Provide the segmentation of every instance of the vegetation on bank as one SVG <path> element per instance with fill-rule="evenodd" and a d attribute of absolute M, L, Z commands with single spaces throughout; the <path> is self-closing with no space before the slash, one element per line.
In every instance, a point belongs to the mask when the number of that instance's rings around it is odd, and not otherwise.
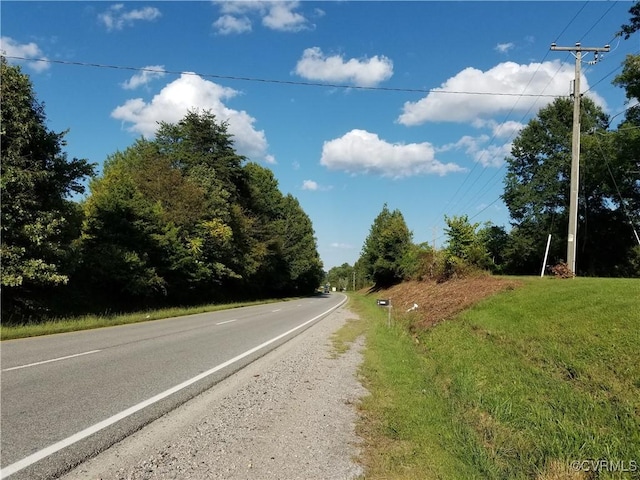
<path fill-rule="evenodd" d="M 362 458 L 368 478 L 524 479 L 603 478 L 640 478 L 640 334 L 640 280 L 579 278 L 572 280 L 522 278 L 523 286 L 492 296 L 454 318 L 425 329 L 417 329 L 421 316 L 414 312 L 394 315 L 392 327 L 387 326 L 387 310 L 377 306 L 373 295 L 353 294 L 351 305 L 366 326 L 367 347 L 360 376 L 371 395 L 362 400 L 359 433 L 364 439 Z"/>

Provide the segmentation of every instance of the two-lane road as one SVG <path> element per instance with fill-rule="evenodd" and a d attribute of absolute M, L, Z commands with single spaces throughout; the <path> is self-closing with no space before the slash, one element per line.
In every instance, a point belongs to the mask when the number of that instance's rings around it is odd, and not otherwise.
<path fill-rule="evenodd" d="M 347 297 L 339 294 L 324 296 L 95 330 L 1 342 L 1 454 L 2 478 L 50 478 L 102 450 L 216 383 L 305 329 L 343 304 Z"/>

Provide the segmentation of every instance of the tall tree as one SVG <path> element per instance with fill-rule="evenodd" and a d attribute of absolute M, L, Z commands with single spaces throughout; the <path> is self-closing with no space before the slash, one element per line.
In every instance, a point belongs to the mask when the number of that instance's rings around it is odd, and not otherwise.
<path fill-rule="evenodd" d="M 231 230 L 232 234 L 224 245 L 220 245 L 215 242 L 204 242 L 203 253 L 209 261 L 218 265 L 231 275 L 246 278 L 255 273 L 257 265 L 252 257 L 251 231 L 253 227 L 252 219 L 246 213 L 249 195 L 246 176 L 242 166 L 246 159 L 234 150 L 232 137 L 225 122 L 219 122 L 211 111 L 189 111 L 185 117 L 175 124 L 161 123 L 156 135 L 155 141 L 161 154 L 169 158 L 173 165 L 204 189 L 207 202 L 207 220 Z"/>
<path fill-rule="evenodd" d="M 572 116 L 572 102 L 568 99 L 556 99 L 552 104 L 540 110 L 538 116 L 530 121 L 514 141 L 511 156 L 507 158 L 507 172 L 503 197 L 511 215 L 514 241 L 511 245 L 519 245 L 520 249 L 510 249 L 509 264 L 516 268 L 516 273 L 534 273 L 538 271 L 543 257 L 547 234 L 551 233 L 554 239 L 549 257 L 551 262 L 565 261 L 570 180 Z M 603 111 L 588 98 L 583 98 L 581 114 L 581 169 L 578 228 L 577 273 L 593 275 L 616 275 L 628 260 L 628 252 L 632 245 L 629 225 L 624 220 L 623 204 L 637 196 L 637 184 L 624 177 L 633 163 L 633 158 L 614 156 L 614 137 L 607 130 L 609 121 Z M 627 186 L 626 198 L 620 199 L 615 184 Z"/>
<path fill-rule="evenodd" d="M 412 233 L 408 228 L 402 214 L 399 210 L 390 211 L 385 203 L 381 212 L 375 219 L 362 249 L 361 258 L 368 276 L 376 287 L 387 287 L 403 280 L 403 260 L 411 248 L 412 242 Z"/>
<path fill-rule="evenodd" d="M 281 249 L 289 274 L 289 293 L 308 294 L 313 292 L 320 284 L 324 276 L 323 264 L 317 251 L 317 245 L 311 220 L 301 207 L 297 199 L 289 193 L 283 200 L 282 218 L 277 222 L 282 245 Z"/>
<path fill-rule="evenodd" d="M 471 223 L 466 215 L 449 217 L 445 216 L 445 222 L 447 226 L 444 230 L 447 240 L 446 250 L 450 263 L 456 263 L 461 261 L 469 265 L 484 269 L 489 268 L 491 264 L 488 251 L 483 237 L 478 231 L 481 223 Z"/>
<path fill-rule="evenodd" d="M 2 266 L 1 283 L 3 292 L 2 307 L 3 320 L 7 321 L 13 316 L 24 316 L 46 306 L 46 298 L 52 296 L 51 288 L 67 283 L 70 267 L 71 242 L 79 235 L 79 210 L 77 204 L 70 200 L 70 195 L 84 193 L 83 181 L 94 173 L 94 166 L 84 159 L 69 159 L 63 150 L 66 132 L 57 133 L 47 129 L 44 105 L 38 101 L 29 78 L 18 66 L 9 66 L 3 56 L 0 60 L 0 115 L 2 154 L 0 165 L 1 171 L 2 204 L 1 221 L 2 245 L 0 249 Z"/>
<path fill-rule="evenodd" d="M 289 274 L 283 250 L 283 239 L 280 229 L 281 224 L 280 220 L 284 217 L 284 197 L 278 187 L 278 182 L 271 171 L 253 162 L 249 162 L 244 168 L 247 185 L 247 194 L 244 201 L 246 205 L 245 215 L 250 217 L 251 229 L 251 236 L 246 241 L 251 243 L 248 257 L 254 266 L 252 275 L 243 282 L 243 289 L 249 289 L 257 295 L 282 295 L 289 287 Z"/>

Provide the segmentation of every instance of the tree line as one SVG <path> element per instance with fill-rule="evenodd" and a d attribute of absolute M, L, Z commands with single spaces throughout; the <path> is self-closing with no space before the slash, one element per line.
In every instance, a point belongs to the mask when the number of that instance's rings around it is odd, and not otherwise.
<path fill-rule="evenodd" d="M 4 322 L 38 321 L 51 316 L 193 304 L 240 299 L 309 294 L 321 283 L 324 274 L 311 221 L 294 196 L 282 194 L 271 171 L 237 154 L 226 125 L 209 112 L 191 111 L 177 123 L 160 123 L 153 140 L 139 139 L 122 152 L 118 151 L 106 158 L 101 176 L 94 175 L 96 166 L 83 159 L 69 159 L 63 150 L 65 134 L 47 130 L 44 106 L 37 100 L 28 76 L 1 58 L 2 145 L 1 180 L 2 191 L 1 246 L 2 317 Z M 84 193 L 87 180 L 89 195 L 77 202 L 71 196 Z"/>

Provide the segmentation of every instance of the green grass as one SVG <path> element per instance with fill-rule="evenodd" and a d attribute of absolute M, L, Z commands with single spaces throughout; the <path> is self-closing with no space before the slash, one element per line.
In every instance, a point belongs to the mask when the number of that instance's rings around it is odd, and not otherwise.
<path fill-rule="evenodd" d="M 363 419 L 359 428 L 367 446 L 363 456 L 368 478 L 403 479 L 528 479 L 595 478 L 569 469 L 570 461 L 599 459 L 639 466 L 635 472 L 599 472 L 598 478 L 640 478 L 640 280 L 579 278 L 573 280 L 531 279 L 521 288 L 494 296 L 456 318 L 417 335 L 409 334 L 405 323 L 411 319 L 400 319 L 389 329 L 386 324 L 386 312 L 376 306 L 373 297 L 353 296 L 354 309 L 368 321 L 367 346 L 361 374 L 371 395 L 362 402 Z"/>
<path fill-rule="evenodd" d="M 61 333 L 99 328 L 169 318 L 243 307 L 248 306 L 287 300 L 288 299 L 273 299 L 269 300 L 253 301 L 225 304 L 206 305 L 187 308 L 172 308 L 114 315 L 90 315 L 78 317 L 54 319 L 39 323 L 32 323 L 21 325 L 0 325 L 0 340 L 6 340 Z"/>
<path fill-rule="evenodd" d="M 346 323 L 332 335 L 331 340 L 333 349 L 331 354 L 332 358 L 337 358 L 349 350 L 354 342 L 366 332 L 367 328 L 367 324 L 362 318 L 352 318 L 347 319 Z"/>

